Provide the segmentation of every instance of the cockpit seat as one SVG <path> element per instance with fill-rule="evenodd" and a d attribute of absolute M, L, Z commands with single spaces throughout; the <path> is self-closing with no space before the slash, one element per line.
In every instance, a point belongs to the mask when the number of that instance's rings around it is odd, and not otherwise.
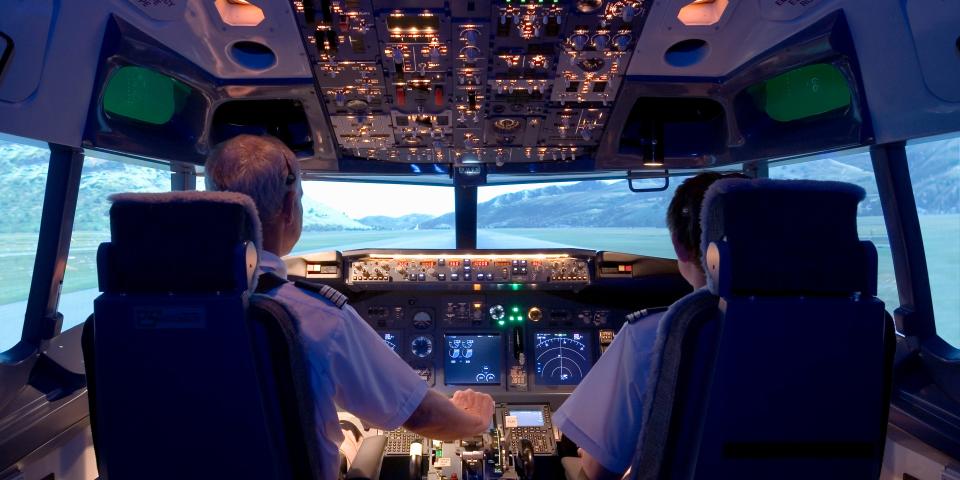
<path fill-rule="evenodd" d="M 835 182 L 728 179 L 715 183 L 706 194 L 702 216 L 704 264 L 709 286 L 693 293 L 670 308 L 661 325 L 644 410 L 645 425 L 631 470 L 636 478 L 798 479 L 821 478 L 878 478 L 882 459 L 887 420 L 894 331 L 881 301 L 876 298 L 877 254 L 873 243 L 860 241 L 857 232 L 857 206 L 865 195 L 861 187 Z"/>
<path fill-rule="evenodd" d="M 242 194 L 206 192 L 179 192 L 159 194 L 123 194 L 112 197 L 110 242 L 101 245 L 97 256 L 101 295 L 95 300 L 95 314 L 85 327 L 84 351 L 89 377 L 91 420 L 101 477 L 116 479 L 226 478 L 305 479 L 320 477 L 313 418 L 313 402 L 301 350 L 297 347 L 295 326 L 281 305 L 264 296 L 254 294 L 260 227 L 254 203 Z"/>

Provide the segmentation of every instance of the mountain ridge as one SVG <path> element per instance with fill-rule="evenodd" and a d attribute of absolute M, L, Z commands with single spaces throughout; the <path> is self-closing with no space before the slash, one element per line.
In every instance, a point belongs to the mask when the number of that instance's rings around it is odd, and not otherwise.
<path fill-rule="evenodd" d="M 591 181 L 549 186 L 503 194 L 478 205 L 478 228 L 662 227 L 665 223 L 664 214 L 678 182 L 663 192 L 640 194 L 630 193 L 624 181 Z M 48 150 L 0 141 L 0 203 L 18 214 L 0 217 L 0 233 L 36 233 L 39 227 L 48 158 Z M 109 194 L 122 191 L 167 191 L 170 184 L 169 171 L 87 157 L 84 166 L 75 222 L 75 230 L 104 231 L 109 229 Z M 960 213 L 960 138 L 946 141 L 921 143 L 907 146 L 918 212 L 922 214 Z M 448 229 L 456 225 L 453 212 L 437 215 L 416 213 L 399 216 L 369 216 L 356 219 L 308 196 L 303 196 L 304 231 Z M 869 155 L 860 153 L 832 158 L 776 165 L 769 170 L 771 178 L 831 179 L 854 183 L 865 189 L 867 195 L 859 210 L 862 215 L 881 215 L 882 211 Z"/>

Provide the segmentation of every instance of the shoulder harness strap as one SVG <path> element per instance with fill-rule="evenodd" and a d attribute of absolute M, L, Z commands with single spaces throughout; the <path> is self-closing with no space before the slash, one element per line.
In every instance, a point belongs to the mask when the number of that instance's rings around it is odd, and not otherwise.
<path fill-rule="evenodd" d="M 338 308 L 342 309 L 349 299 L 342 293 L 330 286 L 302 281 L 291 281 L 283 278 L 272 272 L 267 272 L 262 274 L 258 278 L 258 283 L 255 292 L 263 294 L 271 291 L 287 283 L 293 283 L 297 288 L 318 294 L 322 296 L 331 302 Z"/>
<path fill-rule="evenodd" d="M 635 323 L 640 320 L 648 317 L 654 314 L 661 313 L 666 311 L 670 308 L 666 306 L 664 307 L 653 307 L 637 311 L 627 315 L 625 320 L 629 323 Z"/>

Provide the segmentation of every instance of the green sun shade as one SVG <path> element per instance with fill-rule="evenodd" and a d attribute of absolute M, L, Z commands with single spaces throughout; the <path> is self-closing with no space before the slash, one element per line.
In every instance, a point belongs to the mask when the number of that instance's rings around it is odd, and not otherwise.
<path fill-rule="evenodd" d="M 849 107 L 851 102 L 851 91 L 843 74 L 834 65 L 824 64 L 815 64 L 790 71 L 749 88 L 748 91 L 757 106 L 773 119 L 780 122 L 787 122 L 806 118 Z"/>
<path fill-rule="evenodd" d="M 191 93 L 191 89 L 180 81 L 144 67 L 126 66 L 119 69 L 110 77 L 103 96 L 103 109 L 110 116 L 118 116 L 154 125 L 167 124 L 182 107 L 187 96 Z"/>

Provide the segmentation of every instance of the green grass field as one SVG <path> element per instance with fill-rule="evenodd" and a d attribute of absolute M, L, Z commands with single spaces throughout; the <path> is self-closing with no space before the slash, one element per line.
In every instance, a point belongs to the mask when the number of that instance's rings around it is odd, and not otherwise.
<path fill-rule="evenodd" d="M 955 345 L 960 345 L 960 215 L 934 215 L 921 218 L 939 334 Z M 481 248 L 493 246 L 483 244 L 484 238 L 497 238 L 501 243 L 496 247 L 509 247 L 514 240 L 523 248 L 542 243 L 548 246 L 566 245 L 571 247 L 628 252 L 656 256 L 673 257 L 672 247 L 665 229 L 655 228 L 572 228 L 568 229 L 501 229 L 480 231 Z M 36 234 L 0 234 L 0 312 L 5 328 L 0 328 L 0 336 L 18 334 L 22 317 L 22 302 L 27 298 L 37 239 Z M 341 248 L 415 248 L 419 245 L 452 246 L 452 231 L 421 231 L 306 232 L 295 250 L 301 252 Z M 110 236 L 105 232 L 76 232 L 73 237 L 63 288 L 64 294 L 96 288 L 96 247 Z M 889 245 L 882 217 L 864 217 L 859 220 L 859 230 L 862 238 L 873 241 L 879 252 L 879 294 L 891 312 L 899 304 Z M 0 346 L 13 344 L 10 339 L 0 338 Z M 20 312 L 11 313 L 12 309 L 18 307 Z"/>

